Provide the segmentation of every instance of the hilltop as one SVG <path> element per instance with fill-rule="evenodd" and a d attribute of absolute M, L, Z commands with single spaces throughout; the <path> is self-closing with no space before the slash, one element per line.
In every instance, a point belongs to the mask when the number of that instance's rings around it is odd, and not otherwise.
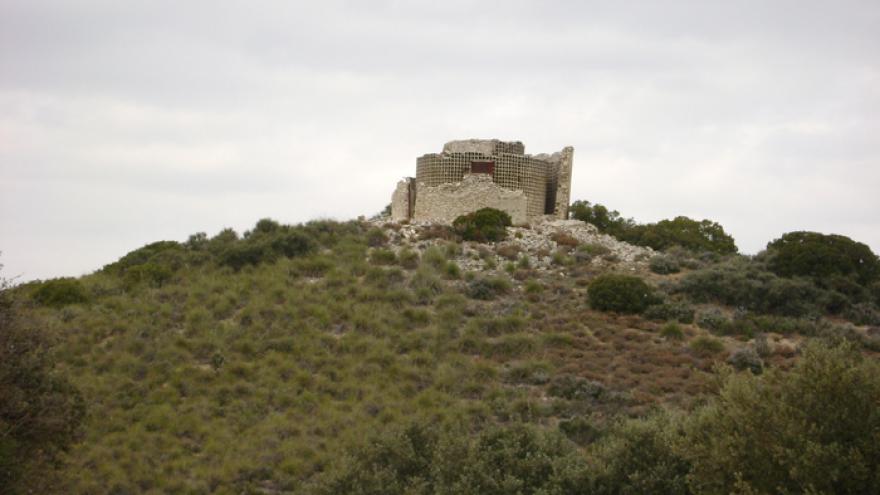
<path fill-rule="evenodd" d="M 524 494 L 554 486 L 552 493 L 570 493 L 588 486 L 600 493 L 617 493 L 625 487 L 691 491 L 720 482 L 700 460 L 716 458 L 661 439 L 682 434 L 684 417 L 710 418 L 721 386 L 744 392 L 753 383 L 799 383 L 785 379 L 842 366 L 868 381 L 859 382 L 869 402 L 877 399 L 876 353 L 880 350 L 875 275 L 833 273 L 834 285 L 777 270 L 783 254 L 750 257 L 671 246 L 660 251 L 630 244 L 579 220 L 551 220 L 505 229 L 506 238 L 498 242 L 465 241 L 455 229 L 442 225 L 397 223 L 382 219 L 345 222 L 315 221 L 289 227 L 265 218 L 241 236 L 228 229 L 212 237 L 198 232 L 185 242 L 163 241 L 144 246 L 88 276 L 27 284 L 11 290 L 21 327 L 44 329 L 52 345 L 53 375 L 65 378 L 83 400 L 85 416 L 45 489 L 71 493 L 439 493 L 451 486 L 456 493 L 511 493 L 514 485 Z M 875 453 L 858 438 L 847 445 L 868 456 L 839 469 L 856 487 L 877 486 L 876 475 L 859 475 Z M 510 473 L 510 484 L 453 478 L 466 471 L 455 460 Z M 805 475 L 776 482 L 802 487 L 816 480 Z M 542 452 L 543 465 L 522 464 L 530 452 Z M 724 419 L 714 419 L 718 438 L 723 438 Z M 818 364 L 803 369 L 804 354 Z M 759 488 L 766 479 L 745 479 Z"/>

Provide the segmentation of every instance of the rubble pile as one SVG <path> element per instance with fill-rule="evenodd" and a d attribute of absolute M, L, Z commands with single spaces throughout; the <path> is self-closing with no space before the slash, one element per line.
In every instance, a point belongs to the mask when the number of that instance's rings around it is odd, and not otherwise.
<path fill-rule="evenodd" d="M 526 257 L 529 268 L 557 272 L 560 267 L 568 263 L 588 263 L 599 266 L 619 265 L 623 268 L 644 268 L 655 251 L 649 248 L 631 245 L 599 232 L 595 226 L 578 220 L 562 220 L 547 215 L 527 226 L 508 227 L 508 239 L 497 243 L 462 242 L 454 260 L 464 270 L 486 270 L 503 269 L 506 264 L 520 262 Z M 439 237 L 431 237 L 431 231 L 447 228 L 436 224 L 420 222 L 397 224 L 382 218 L 373 222 L 384 230 L 389 239 L 389 247 L 396 252 L 406 248 L 423 252 L 432 246 L 447 246 L 450 241 Z"/>

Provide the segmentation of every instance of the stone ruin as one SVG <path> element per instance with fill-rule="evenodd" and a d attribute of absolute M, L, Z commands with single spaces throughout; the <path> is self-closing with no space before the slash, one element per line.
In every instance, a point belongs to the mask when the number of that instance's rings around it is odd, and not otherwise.
<path fill-rule="evenodd" d="M 416 178 L 408 177 L 399 182 L 392 196 L 391 213 L 393 221 L 412 221 L 450 224 L 457 217 L 485 207 L 495 208 L 507 212 L 515 225 L 527 224 L 547 214 L 559 219 L 567 219 L 570 196 L 573 148 L 569 147 L 552 154 L 526 155 L 523 143 L 518 141 L 482 140 L 471 139 L 447 142 L 439 154 L 426 154 L 417 159 Z"/>

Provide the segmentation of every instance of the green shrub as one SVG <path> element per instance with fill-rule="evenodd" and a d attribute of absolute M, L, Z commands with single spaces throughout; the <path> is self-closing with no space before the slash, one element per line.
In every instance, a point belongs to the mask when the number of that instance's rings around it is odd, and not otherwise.
<path fill-rule="evenodd" d="M 763 361 L 755 349 L 748 347 L 744 347 L 736 350 L 731 354 L 727 361 L 730 364 L 737 370 L 749 370 L 755 374 L 760 374 L 763 370 Z"/>
<path fill-rule="evenodd" d="M 600 429 L 589 419 L 582 416 L 578 416 L 568 419 L 563 419 L 559 421 L 558 428 L 567 438 L 579 445 L 586 445 L 592 443 L 600 437 L 601 433 Z"/>
<path fill-rule="evenodd" d="M 472 213 L 460 216 L 453 221 L 453 227 L 458 234 L 465 240 L 479 242 L 496 242 L 504 240 L 507 236 L 506 227 L 511 226 L 511 218 L 506 212 L 492 208 L 483 208 Z"/>
<path fill-rule="evenodd" d="M 711 308 L 700 313 L 697 318 L 697 324 L 703 328 L 711 331 L 714 333 L 727 333 L 728 330 L 731 324 L 730 320 L 717 308 Z"/>
<path fill-rule="evenodd" d="M 692 300 L 699 303 L 714 302 L 729 306 L 738 307 L 759 313 L 765 313 L 796 317 L 821 314 L 826 311 L 824 305 L 827 293 L 806 279 L 783 279 L 764 269 L 763 264 L 744 258 L 735 258 L 708 268 L 691 272 L 683 276 L 673 291 L 686 295 Z"/>
<path fill-rule="evenodd" d="M 397 257 L 393 251 L 389 249 L 373 249 L 370 256 L 370 260 L 373 264 L 382 265 L 391 265 L 397 263 Z"/>
<path fill-rule="evenodd" d="M 410 287 L 416 297 L 416 301 L 422 304 L 426 304 L 432 301 L 434 297 L 442 292 L 444 286 L 443 282 L 438 275 L 429 269 L 419 268 L 412 277 L 410 281 Z"/>
<path fill-rule="evenodd" d="M 462 429 L 415 424 L 370 438 L 350 456 L 338 461 L 310 487 L 309 492 L 315 495 L 348 493 L 366 495 L 409 495 L 442 493 L 468 495 L 492 495 L 584 492 L 588 485 L 585 467 L 573 445 L 558 434 L 546 433 L 524 425 L 491 428 L 474 435 Z"/>
<path fill-rule="evenodd" d="M 536 295 L 542 293 L 545 289 L 544 285 L 540 282 L 536 280 L 528 280 L 524 286 L 524 291 L 528 294 Z"/>
<path fill-rule="evenodd" d="M 591 454 L 594 473 L 593 490 L 589 493 L 608 494 L 658 494 L 685 495 L 691 493 L 687 486 L 687 478 L 692 464 L 675 449 L 681 441 L 682 434 L 678 426 L 682 419 L 669 413 L 660 412 L 642 420 L 625 420 L 614 425 L 605 437 L 595 444 Z"/>
<path fill-rule="evenodd" d="M 459 266 L 456 262 L 452 261 L 448 261 L 445 265 L 443 270 L 445 278 L 454 280 L 461 278 L 461 270 Z"/>
<path fill-rule="evenodd" d="M 610 248 L 600 244 L 590 243 L 582 244 L 577 247 L 576 252 L 579 253 L 584 254 L 590 257 L 603 256 L 610 254 L 611 252 Z"/>
<path fill-rule="evenodd" d="M 42 282 L 36 289 L 33 294 L 33 299 L 38 303 L 46 306 L 59 307 L 71 304 L 75 304 L 88 302 L 89 298 L 88 294 L 86 290 L 79 280 L 71 278 L 59 278 Z"/>
<path fill-rule="evenodd" d="M 316 247 L 313 240 L 307 235 L 296 230 L 285 230 L 272 236 L 270 246 L 273 251 L 278 254 L 289 258 L 306 255 L 314 251 Z"/>
<path fill-rule="evenodd" d="M 645 318 L 657 321 L 677 321 L 681 323 L 689 324 L 693 322 L 695 313 L 693 306 L 683 301 L 672 300 L 649 306 L 643 313 Z"/>
<path fill-rule="evenodd" d="M 267 234 L 272 233 L 280 229 L 281 225 L 276 221 L 272 219 L 268 218 L 263 218 L 258 221 L 255 226 L 253 233 L 262 233 Z"/>
<path fill-rule="evenodd" d="M 593 204 L 588 201 L 580 200 L 575 202 L 570 206 L 569 215 L 570 217 L 596 226 L 599 232 L 606 233 L 613 236 L 618 236 L 636 224 L 632 219 L 624 219 L 617 210 L 611 211 L 601 204 Z"/>
<path fill-rule="evenodd" d="M 571 375 L 560 375 L 553 379 L 547 390 L 548 395 L 555 397 L 560 397 L 568 400 L 579 401 L 597 400 L 608 394 L 608 392 L 605 386 L 599 382 Z"/>
<path fill-rule="evenodd" d="M 867 285 L 880 278 L 880 261 L 868 246 L 841 235 L 826 235 L 814 232 L 799 231 L 787 233 L 768 244 L 767 249 L 769 268 L 778 275 L 786 277 L 805 276 L 820 280 L 836 275 L 854 278 L 859 284 Z"/>
<path fill-rule="evenodd" d="M 844 313 L 844 317 L 848 320 L 858 325 L 880 325 L 880 312 L 873 304 L 867 303 L 858 303 L 847 309 Z"/>
<path fill-rule="evenodd" d="M 507 279 L 502 277 L 476 277 L 468 283 L 466 294 L 471 298 L 481 300 L 489 300 L 493 299 L 497 296 L 509 292 L 511 285 Z"/>
<path fill-rule="evenodd" d="M 432 267 L 438 270 L 442 270 L 446 266 L 447 257 L 443 250 L 436 246 L 431 246 L 425 250 L 422 256 L 422 262 L 427 265 Z"/>
<path fill-rule="evenodd" d="M 724 350 L 724 344 L 719 339 L 707 336 L 699 336 L 691 341 L 690 346 L 691 350 L 697 354 L 703 356 L 709 356 L 720 353 Z"/>
<path fill-rule="evenodd" d="M 404 268 L 409 269 L 414 269 L 418 267 L 420 256 L 419 258 L 419 253 L 409 248 L 404 248 L 398 253 L 398 257 L 400 265 Z"/>
<path fill-rule="evenodd" d="M 678 323 L 674 322 L 671 322 L 664 324 L 660 331 L 660 335 L 665 338 L 669 340 L 682 340 L 684 337 L 684 333 L 681 327 Z"/>
<path fill-rule="evenodd" d="M 374 227 L 367 231 L 366 235 L 367 245 L 371 247 L 378 247 L 385 246 L 388 241 L 388 237 L 382 229 Z"/>
<path fill-rule="evenodd" d="M 663 250 L 675 246 L 680 246 L 689 250 L 699 252 L 704 251 L 721 254 L 733 254 L 738 251 L 733 238 L 725 232 L 721 225 L 708 219 L 697 221 L 684 216 L 680 216 L 670 220 L 663 220 L 654 224 L 637 225 L 623 232 L 618 238 L 636 245 L 651 247 L 656 250 Z"/>
<path fill-rule="evenodd" d="M 34 325 L 23 312 L 24 306 L 11 297 L 7 282 L 0 278 L 0 493 L 46 493 L 55 491 L 58 487 L 53 485 L 54 470 L 64 451 L 80 437 L 79 428 L 85 416 L 85 400 L 64 374 L 57 372 L 53 356 L 49 351 L 53 340 L 50 333 Z M 84 296 L 78 281 L 70 279 L 56 279 L 43 283 L 38 291 L 43 304 L 58 306 L 80 301 Z"/>
<path fill-rule="evenodd" d="M 667 274 L 678 273 L 680 270 L 680 265 L 673 257 L 665 255 L 654 255 L 649 262 L 649 267 L 652 272 L 659 274 Z"/>
<path fill-rule="evenodd" d="M 825 347 L 814 342 L 807 346 L 790 373 L 771 368 L 758 377 L 748 374 L 728 374 L 720 391 L 711 403 L 695 413 L 686 428 L 686 441 L 680 444 L 684 454 L 692 463 L 690 486 L 693 493 L 729 493 L 734 486 L 737 493 L 835 493 L 856 494 L 880 492 L 880 443 L 877 436 L 880 426 L 877 405 L 880 401 L 880 366 L 876 360 L 864 358 L 849 345 Z"/>
<path fill-rule="evenodd" d="M 457 238 L 457 234 L 453 228 L 447 225 L 433 224 L 422 227 L 419 233 L 419 240 L 429 240 L 433 239 L 454 240 Z"/>
<path fill-rule="evenodd" d="M 266 243 L 247 240 L 228 245 L 220 254 L 218 260 L 221 265 L 227 266 L 237 271 L 248 265 L 254 266 L 261 263 L 274 261 L 278 257 L 269 247 Z"/>
<path fill-rule="evenodd" d="M 150 262 L 161 265 L 166 265 L 173 271 L 178 269 L 182 263 L 182 255 L 185 249 L 180 243 L 173 241 L 157 241 L 130 252 L 115 262 L 105 266 L 102 270 L 108 273 L 116 275 L 122 275 L 130 268 Z"/>
<path fill-rule="evenodd" d="M 605 233 L 632 244 L 651 247 L 656 250 L 664 250 L 678 246 L 697 252 L 707 251 L 720 254 L 732 254 L 737 252 L 737 248 L 732 237 L 726 233 L 721 225 L 710 220 L 697 221 L 684 216 L 649 224 L 638 224 L 632 219 L 623 218 L 619 212 L 610 210 L 601 204 L 594 205 L 587 201 L 575 201 L 570 208 L 570 217 L 595 225 L 600 232 Z"/>
<path fill-rule="evenodd" d="M 125 287 L 130 288 L 143 283 L 151 287 L 160 287 L 172 279 L 173 273 L 169 267 L 152 263 L 145 263 L 145 264 L 134 266 L 125 271 L 123 279 Z"/>
<path fill-rule="evenodd" d="M 305 255 L 314 251 L 317 247 L 316 243 L 311 235 L 307 234 L 304 228 L 298 227 L 283 226 L 269 219 L 264 219 L 259 221 L 253 231 L 246 233 L 245 238 L 240 240 L 234 240 L 234 232 L 226 234 L 227 238 L 215 248 L 218 264 L 227 266 L 237 271 L 248 265 L 255 266 L 262 263 L 271 263 L 282 257 L 292 258 Z"/>
<path fill-rule="evenodd" d="M 641 313 L 650 305 L 656 302 L 656 297 L 652 288 L 639 277 L 615 274 L 604 274 L 595 278 L 588 287 L 589 303 L 592 308 L 603 311 L 612 311 L 620 313 Z"/>
<path fill-rule="evenodd" d="M 880 280 L 870 283 L 867 288 L 869 300 L 879 307 L 880 307 Z"/>

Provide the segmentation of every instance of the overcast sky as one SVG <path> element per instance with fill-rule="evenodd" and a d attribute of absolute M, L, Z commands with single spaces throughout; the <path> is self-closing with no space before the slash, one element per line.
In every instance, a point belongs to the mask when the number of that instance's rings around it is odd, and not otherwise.
<path fill-rule="evenodd" d="M 399 177 L 414 174 L 417 155 L 439 151 L 445 141 L 472 137 L 523 140 L 529 153 L 552 152 L 571 144 L 575 149 L 572 198 L 599 202 L 643 222 L 682 215 L 719 221 L 745 253 L 755 253 L 786 231 L 809 230 L 846 235 L 880 249 L 880 1 L 832 1 L 480 1 L 84 1 L 0 0 L 0 246 L 3 277 L 24 280 L 86 274 L 146 243 L 232 227 L 241 232 L 265 216 L 290 224 L 325 217 L 344 219 L 373 214 L 384 208 Z"/>

